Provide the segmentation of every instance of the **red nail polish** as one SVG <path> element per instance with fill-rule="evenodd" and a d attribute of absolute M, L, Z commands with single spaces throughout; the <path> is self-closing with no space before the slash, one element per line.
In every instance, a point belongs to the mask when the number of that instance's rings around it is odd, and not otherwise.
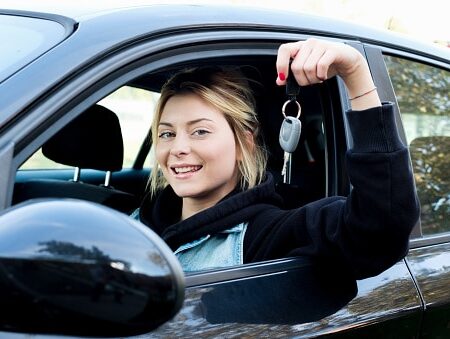
<path fill-rule="evenodd" d="M 280 80 L 283 81 L 286 79 L 285 74 L 282 72 L 280 72 L 279 75 L 278 74 Z"/>

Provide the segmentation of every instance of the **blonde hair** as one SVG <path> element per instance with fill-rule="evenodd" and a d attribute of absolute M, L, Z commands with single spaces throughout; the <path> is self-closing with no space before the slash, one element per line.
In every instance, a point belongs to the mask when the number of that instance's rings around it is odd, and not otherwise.
<path fill-rule="evenodd" d="M 236 142 L 242 154 L 242 159 L 238 163 L 238 173 L 241 190 L 252 188 L 264 179 L 267 160 L 267 154 L 260 135 L 260 127 L 257 117 L 255 103 L 248 81 L 238 69 L 229 67 L 212 67 L 187 68 L 169 79 L 162 88 L 160 98 L 156 109 L 151 128 L 153 146 L 158 143 L 158 127 L 164 107 L 171 97 L 182 94 L 192 93 L 198 96 L 224 114 L 225 118 L 233 132 Z M 155 158 L 149 184 L 152 195 L 168 184 L 158 169 L 158 164 Z"/>

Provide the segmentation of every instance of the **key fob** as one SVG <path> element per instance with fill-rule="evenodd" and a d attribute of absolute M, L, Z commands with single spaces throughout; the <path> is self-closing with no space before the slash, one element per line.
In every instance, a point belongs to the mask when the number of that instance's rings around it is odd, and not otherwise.
<path fill-rule="evenodd" d="M 293 153 L 297 147 L 300 138 L 301 132 L 301 122 L 298 118 L 291 116 L 286 116 L 283 121 L 280 131 L 279 137 L 279 141 L 280 145 L 284 151 L 289 153 Z"/>

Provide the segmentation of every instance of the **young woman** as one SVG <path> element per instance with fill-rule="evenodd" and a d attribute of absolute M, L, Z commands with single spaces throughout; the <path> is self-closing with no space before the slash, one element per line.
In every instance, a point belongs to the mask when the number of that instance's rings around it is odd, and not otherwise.
<path fill-rule="evenodd" d="M 322 40 L 311 39 L 306 41 L 283 44 L 279 49 L 276 65 L 278 73 L 277 85 L 285 85 L 289 64 L 297 82 L 302 86 L 319 83 L 336 75 L 343 79 L 351 99 L 352 109 L 347 114 L 355 145 L 347 154 L 347 168 L 353 189 L 348 198 L 336 196 L 325 198 L 293 210 L 283 210 L 271 174 L 265 172 L 266 154 L 258 135 L 259 127 L 253 99 L 246 81 L 240 74 L 232 70 L 210 67 L 194 69 L 179 73 L 169 80 L 163 88 L 152 126 L 152 132 L 157 162 L 151 178 L 151 192 L 143 201 L 135 216 L 158 233 L 174 251 L 186 271 L 191 271 L 298 255 L 331 260 L 345 268 L 357 279 L 378 274 L 407 254 L 409 233 L 417 220 L 419 211 L 407 149 L 400 140 L 397 132 L 391 104 L 381 104 L 366 61 L 358 51 L 346 45 Z"/>

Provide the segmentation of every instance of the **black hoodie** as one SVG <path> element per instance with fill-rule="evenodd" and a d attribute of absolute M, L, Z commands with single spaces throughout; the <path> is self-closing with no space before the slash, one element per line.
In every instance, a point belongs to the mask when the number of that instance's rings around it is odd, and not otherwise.
<path fill-rule="evenodd" d="M 153 201 L 148 195 L 143 201 L 140 210 L 140 220 L 160 235 L 173 250 L 186 243 L 233 227 L 242 222 L 248 222 L 244 240 L 244 263 L 300 255 L 323 259 L 343 265 L 358 279 L 378 274 L 392 265 L 406 255 L 408 249 L 409 235 L 418 218 L 419 208 L 407 149 L 399 139 L 391 103 L 363 111 L 348 111 L 347 115 L 353 138 L 354 146 L 346 155 L 348 173 L 353 189 L 348 197 L 328 197 L 292 210 L 283 210 L 281 197 L 276 193 L 273 177 L 268 173 L 263 183 L 251 189 L 243 191 L 234 190 L 214 206 L 181 221 L 181 200 L 168 185 Z"/>

